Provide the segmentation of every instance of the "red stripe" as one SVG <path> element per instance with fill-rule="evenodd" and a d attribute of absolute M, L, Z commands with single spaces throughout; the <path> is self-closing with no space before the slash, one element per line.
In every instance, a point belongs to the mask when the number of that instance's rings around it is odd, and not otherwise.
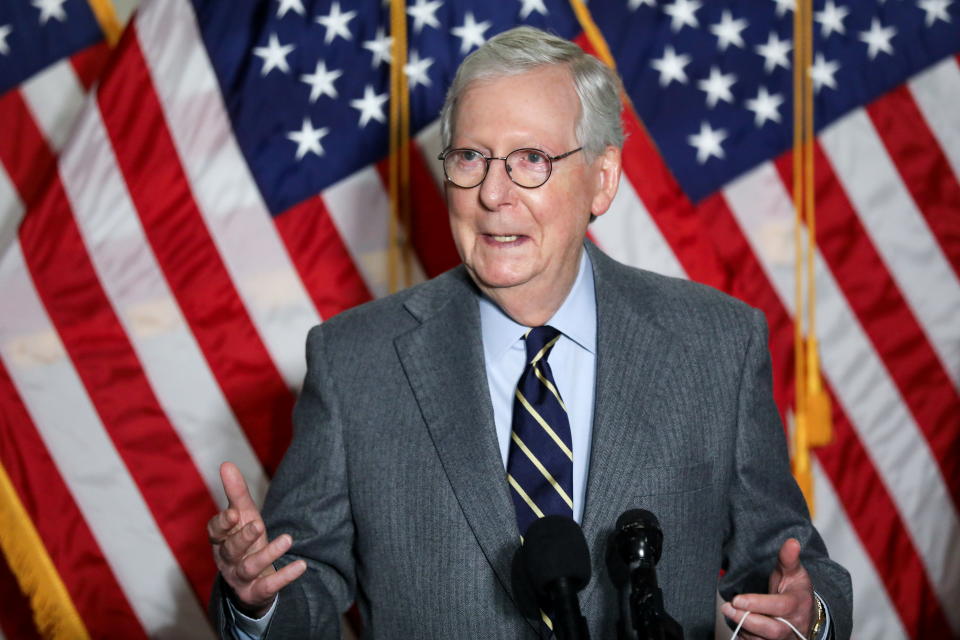
<path fill-rule="evenodd" d="M 957 418 L 960 414 L 960 396 L 927 339 L 924 332 L 867 233 L 819 144 L 815 150 L 815 190 L 817 201 L 816 235 L 818 247 L 849 304 L 897 387 L 921 431 L 927 440 L 943 474 L 954 504 L 960 512 L 960 432 L 957 428 Z M 788 152 L 778 159 L 775 165 L 788 192 L 792 192 L 792 158 Z"/>
<path fill-rule="evenodd" d="M 34 524 L 79 614 L 92 637 L 146 638 L 146 634 L 135 615 L 40 436 L 13 384 L 4 365 L 0 362 L 0 458 L 22 503 Z M 4 618 L 15 606 L 6 595 L 0 594 Z M 4 621 L 4 631 L 8 638 L 34 637 L 11 632 Z"/>
<path fill-rule="evenodd" d="M 50 181 L 55 172 L 55 159 L 22 96 L 18 90 L 12 90 L 0 96 L 0 121 L 5 131 L 16 132 L 16 135 L 0 135 L 0 160 L 24 203 L 24 210 L 29 210 L 42 194 L 44 186 Z"/>
<path fill-rule="evenodd" d="M 209 551 L 196 543 L 197 531 L 203 531 L 207 520 L 216 512 L 216 507 L 188 452 L 177 436 L 159 404 L 122 327 L 100 285 L 60 182 L 56 178 L 36 208 L 29 211 L 20 227 L 21 246 L 37 290 L 104 425 L 147 503 L 159 527 L 199 598 L 205 602 L 212 585 L 214 570 Z"/>
<path fill-rule="evenodd" d="M 311 197 L 292 207 L 274 219 L 280 235 L 307 291 L 322 318 L 327 319 L 343 310 L 370 300 L 372 297 L 338 232 L 321 197 Z"/>
<path fill-rule="evenodd" d="M 111 49 L 107 43 L 102 41 L 72 55 L 69 60 L 74 69 L 80 83 L 85 91 L 90 90 L 105 68 L 111 53 Z"/>
<path fill-rule="evenodd" d="M 895 608 L 912 637 L 951 637 L 952 632 L 918 553 L 893 501 L 829 383 L 826 387 L 832 398 L 834 438 L 831 444 L 815 451 L 868 555 L 872 560 Z M 715 193 L 698 206 L 723 259 L 737 265 L 737 280 L 734 287 L 735 294 L 748 303 L 765 311 L 771 331 L 770 344 L 774 359 L 774 379 L 780 397 L 792 399 L 793 335 L 792 322 L 723 197 Z"/>
<path fill-rule="evenodd" d="M 713 247 L 703 230 L 703 223 L 697 211 L 661 157 L 648 133 L 633 109 L 628 104 L 623 110 L 623 122 L 627 138 L 623 152 L 623 171 L 687 274 L 692 279 L 728 291 L 731 285 L 731 277 L 719 260 Z M 589 53 L 596 55 L 585 36 L 581 35 L 574 41 Z"/>
<path fill-rule="evenodd" d="M 274 472 L 290 440 L 294 395 L 286 386 L 236 290 L 200 212 L 165 121 L 163 111 L 138 42 L 136 27 L 129 27 L 97 93 L 99 105 L 120 168 L 154 254 L 205 357 L 254 450 L 270 475 Z"/>
<path fill-rule="evenodd" d="M 913 199 L 929 226 L 958 277 L 960 277 L 960 185 L 950 165 L 906 85 L 902 85 L 867 106 L 866 110 Z M 956 108 L 943 104 L 941 108 L 947 109 Z"/>
<path fill-rule="evenodd" d="M 426 163 L 429 159 L 425 158 L 421 147 L 415 141 L 410 144 L 409 153 L 411 192 L 411 227 L 409 232 L 413 248 L 428 278 L 434 277 L 458 265 L 461 261 L 452 237 L 445 201 Z M 385 188 L 389 188 L 389 159 L 385 158 L 376 164 Z"/>

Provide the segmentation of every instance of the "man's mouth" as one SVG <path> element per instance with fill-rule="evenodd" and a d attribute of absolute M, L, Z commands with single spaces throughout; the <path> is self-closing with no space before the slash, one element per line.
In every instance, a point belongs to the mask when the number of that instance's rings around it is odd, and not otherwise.
<path fill-rule="evenodd" d="M 517 235 L 491 235 L 491 237 L 497 242 L 503 243 L 507 243 L 516 241 L 520 237 Z"/>

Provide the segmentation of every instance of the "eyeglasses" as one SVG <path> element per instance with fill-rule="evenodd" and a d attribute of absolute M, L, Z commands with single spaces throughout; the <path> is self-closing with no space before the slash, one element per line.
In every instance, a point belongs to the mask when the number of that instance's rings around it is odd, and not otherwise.
<path fill-rule="evenodd" d="M 445 176 L 448 181 L 461 188 L 472 188 L 481 184 L 486 177 L 491 160 L 504 160 L 507 176 L 518 186 L 530 189 L 542 186 L 549 178 L 552 172 L 552 163 L 580 151 L 582 146 L 565 153 L 551 157 L 541 150 L 532 148 L 522 148 L 514 150 L 504 157 L 485 156 L 478 150 L 467 148 L 458 148 L 445 151 L 437 157 L 442 161 Z"/>

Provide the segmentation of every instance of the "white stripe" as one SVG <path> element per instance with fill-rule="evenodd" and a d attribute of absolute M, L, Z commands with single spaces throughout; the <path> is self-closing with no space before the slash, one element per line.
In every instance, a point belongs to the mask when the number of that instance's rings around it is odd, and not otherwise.
<path fill-rule="evenodd" d="M 18 392 L 93 535 L 133 609 L 149 636 L 166 637 L 212 637 L 204 613 L 183 573 L 165 541 L 125 465 L 103 427 L 28 276 L 19 244 L 14 244 L 0 260 L 0 316 L 0 355 Z"/>
<path fill-rule="evenodd" d="M 380 297 L 389 293 L 389 262 L 388 258 L 390 206 L 388 196 L 377 169 L 373 166 L 369 166 L 336 183 L 323 192 L 324 202 L 354 262 L 374 297 Z M 413 260 L 413 283 L 426 279 L 418 260 Z"/>
<path fill-rule="evenodd" d="M 442 193 L 445 180 L 442 163 L 436 158 L 443 150 L 440 124 L 440 120 L 436 119 L 417 134 L 416 140 L 423 153 L 425 162 L 432 175 L 435 182 Z"/>
<path fill-rule="evenodd" d="M 897 507 L 954 629 L 960 629 L 960 609 L 952 605 L 960 596 L 955 576 L 960 574 L 960 522 L 936 461 L 883 364 L 875 352 L 818 251 L 815 263 L 819 332 L 823 369 Z M 766 163 L 727 186 L 724 191 L 733 212 L 786 309 L 793 314 L 793 278 L 794 272 L 792 235 L 793 211 L 792 203 L 774 167 Z"/>
<path fill-rule="evenodd" d="M 25 213 L 24 206 L 16 189 L 4 166 L 0 163 L 0 256 L 15 241 L 18 227 Z"/>
<path fill-rule="evenodd" d="M 609 210 L 598 218 L 590 225 L 589 230 L 601 248 L 613 258 L 628 265 L 675 277 L 687 278 L 685 271 L 628 179 L 623 175 L 616 196 Z"/>
<path fill-rule="evenodd" d="M 299 389 L 305 371 L 303 345 L 307 331 L 320 319 L 293 265 L 251 174 L 233 133 L 217 82 L 201 39 L 192 9 L 185 0 L 152 3 L 136 17 L 139 39 L 170 130 L 199 208 L 236 288 L 272 358 L 279 368 L 288 386 Z"/>
<path fill-rule="evenodd" d="M 51 65 L 22 84 L 20 89 L 25 101 L 37 124 L 55 155 L 64 148 L 85 99 L 85 92 L 68 58 L 65 58 Z"/>
<path fill-rule="evenodd" d="M 955 57 L 951 55 L 910 80 L 908 85 L 916 103 L 953 170 L 953 174 L 960 179 L 960 115 L 957 110 L 960 103 L 960 68 Z"/>
<path fill-rule="evenodd" d="M 897 171 L 869 118 L 861 108 L 852 112 L 820 133 L 821 143 L 868 234 L 882 256 L 889 272 L 923 328 L 932 347 L 939 357 L 955 386 L 960 387 L 960 282 Z"/>
<path fill-rule="evenodd" d="M 119 318 L 161 406 L 182 440 L 215 501 L 224 506 L 225 501 L 218 471 L 219 463 L 226 459 L 236 462 L 243 472 L 256 498 L 265 495 L 267 478 L 204 358 L 165 280 L 149 244 L 122 177 L 98 109 L 88 109 L 78 122 L 73 143 L 61 158 L 60 173 L 64 187 L 99 279 Z"/>
<path fill-rule="evenodd" d="M 813 469 L 815 513 L 814 523 L 826 542 L 831 557 L 842 564 L 851 573 L 853 593 L 853 626 L 856 638 L 880 638 L 893 640 L 908 637 L 899 617 L 889 598 L 884 581 L 877 573 L 859 538 L 853 529 L 831 483 L 814 457 Z"/>

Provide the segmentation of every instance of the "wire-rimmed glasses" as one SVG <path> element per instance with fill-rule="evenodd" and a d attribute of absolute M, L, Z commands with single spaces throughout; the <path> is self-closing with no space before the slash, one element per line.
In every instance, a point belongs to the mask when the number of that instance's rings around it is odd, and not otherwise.
<path fill-rule="evenodd" d="M 518 186 L 530 189 L 542 186 L 549 178 L 552 172 L 552 163 L 580 151 L 582 146 L 559 155 L 550 156 L 541 150 L 533 148 L 522 148 L 514 150 L 504 157 L 484 156 L 482 152 L 469 148 L 457 148 L 444 151 L 437 158 L 442 161 L 445 176 L 448 181 L 461 188 L 472 188 L 481 184 L 485 178 L 492 160 L 503 160 L 508 177 Z"/>

